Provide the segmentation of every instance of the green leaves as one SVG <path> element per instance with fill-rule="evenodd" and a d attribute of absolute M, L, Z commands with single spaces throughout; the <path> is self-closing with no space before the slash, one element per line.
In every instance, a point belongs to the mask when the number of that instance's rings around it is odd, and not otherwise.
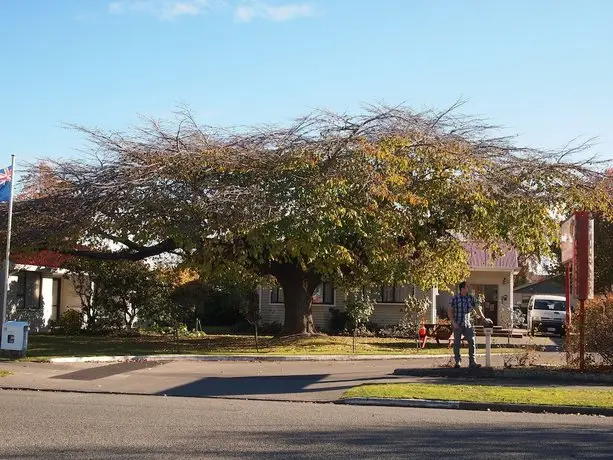
<path fill-rule="evenodd" d="M 584 163 L 564 162 L 564 151 L 553 154 L 516 147 L 485 124 L 452 112 L 416 113 L 406 108 L 370 107 L 357 117 L 319 112 L 300 119 L 287 128 L 273 126 L 233 130 L 197 126 L 190 113 L 180 113 L 174 124 L 151 123 L 128 135 L 80 128 L 93 144 L 92 159 L 80 162 L 47 162 L 43 173 L 33 170 L 30 181 L 45 176 L 44 195 L 18 203 L 17 242 L 25 246 L 73 247 L 79 241 L 115 242 L 137 254 L 161 241 L 171 240 L 183 264 L 208 274 L 249 280 L 252 285 L 262 276 L 282 276 L 278 267 L 291 265 L 301 272 L 346 286 L 392 282 L 408 282 L 426 287 L 453 284 L 468 275 L 467 257 L 460 240 L 476 240 L 494 251 L 506 242 L 525 254 L 546 254 L 558 233 L 558 222 L 563 214 L 575 209 L 589 209 L 613 217 L 613 202 L 602 176 Z"/>

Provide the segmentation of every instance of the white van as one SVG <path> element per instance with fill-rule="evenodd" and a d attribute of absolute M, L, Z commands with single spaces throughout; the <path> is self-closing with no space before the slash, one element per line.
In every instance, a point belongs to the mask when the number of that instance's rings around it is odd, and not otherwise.
<path fill-rule="evenodd" d="M 554 333 L 564 335 L 565 331 L 566 311 L 566 298 L 563 296 L 547 295 L 533 295 L 530 299 L 528 305 L 528 330 L 533 336 L 535 332 L 543 332 Z"/>

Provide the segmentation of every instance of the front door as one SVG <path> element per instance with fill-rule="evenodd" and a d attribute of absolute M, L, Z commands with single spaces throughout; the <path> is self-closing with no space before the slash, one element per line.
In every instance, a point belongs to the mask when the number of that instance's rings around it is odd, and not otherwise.
<path fill-rule="evenodd" d="M 493 325 L 497 325 L 498 309 L 498 285 L 474 285 L 475 295 L 482 294 L 484 295 L 485 299 L 484 303 L 482 307 L 485 317 L 493 321 Z"/>

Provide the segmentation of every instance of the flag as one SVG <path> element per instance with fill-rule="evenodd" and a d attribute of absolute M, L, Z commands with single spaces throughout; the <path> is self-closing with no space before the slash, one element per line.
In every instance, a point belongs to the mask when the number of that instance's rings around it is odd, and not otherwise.
<path fill-rule="evenodd" d="M 11 165 L 7 167 L 0 169 L 0 202 L 9 202 L 11 198 L 11 185 L 13 173 Z"/>

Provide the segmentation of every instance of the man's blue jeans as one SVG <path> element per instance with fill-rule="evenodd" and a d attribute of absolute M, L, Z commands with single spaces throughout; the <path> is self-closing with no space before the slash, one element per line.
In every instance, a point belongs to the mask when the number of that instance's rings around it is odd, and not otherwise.
<path fill-rule="evenodd" d="M 460 347 L 461 343 L 462 334 L 468 342 L 469 359 L 469 363 L 475 363 L 476 345 L 474 335 L 474 331 L 472 327 L 466 327 L 462 326 L 454 330 L 454 353 L 455 361 L 457 364 L 461 363 Z"/>

